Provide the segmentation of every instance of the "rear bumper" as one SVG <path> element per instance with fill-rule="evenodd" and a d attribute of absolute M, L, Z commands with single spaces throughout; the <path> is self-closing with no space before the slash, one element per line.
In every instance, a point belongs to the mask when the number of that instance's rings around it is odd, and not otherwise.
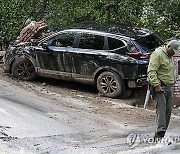
<path fill-rule="evenodd" d="M 147 78 L 141 78 L 137 80 L 137 85 L 138 87 L 141 86 L 148 84 Z"/>
<path fill-rule="evenodd" d="M 128 86 L 129 88 L 133 88 L 142 87 L 142 86 L 147 84 L 148 83 L 147 78 L 143 77 L 145 78 L 140 78 L 136 80 L 129 80 L 128 82 Z"/>

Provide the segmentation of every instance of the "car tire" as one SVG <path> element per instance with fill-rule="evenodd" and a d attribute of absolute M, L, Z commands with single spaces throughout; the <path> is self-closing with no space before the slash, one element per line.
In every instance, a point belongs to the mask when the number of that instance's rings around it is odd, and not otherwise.
<path fill-rule="evenodd" d="M 14 62 L 12 66 L 12 72 L 13 76 L 14 76 L 22 80 L 27 80 L 25 81 L 32 80 L 36 77 L 35 68 L 33 64 L 32 65 L 31 61 L 26 58 L 22 57 L 18 57 L 20 58 L 17 58 Z"/>
<path fill-rule="evenodd" d="M 114 98 L 120 97 L 123 93 L 124 90 L 124 86 L 122 81 L 120 77 L 115 73 L 113 72 L 109 72 L 107 71 L 102 73 L 98 76 L 97 81 L 97 88 L 102 95 L 107 97 Z"/>

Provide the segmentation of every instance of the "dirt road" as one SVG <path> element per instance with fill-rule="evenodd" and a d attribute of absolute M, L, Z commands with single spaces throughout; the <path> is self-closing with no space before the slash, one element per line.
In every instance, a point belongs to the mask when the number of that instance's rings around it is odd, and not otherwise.
<path fill-rule="evenodd" d="M 38 154 L 42 153 L 53 154 L 64 154 L 79 153 L 98 154 L 103 153 L 107 154 L 124 153 L 164 153 L 179 152 L 180 147 L 179 143 L 180 131 L 179 133 L 180 119 L 178 108 L 176 111 L 177 114 L 172 116 L 170 125 L 167 136 L 175 141 L 172 145 L 163 144 L 154 145 L 151 140 L 154 134 L 154 118 L 155 112 L 151 110 L 147 110 L 129 105 L 135 100 L 129 99 L 111 99 L 102 97 L 97 95 L 97 91 L 94 87 L 81 84 L 56 80 L 40 78 L 35 81 L 30 82 L 20 81 L 4 74 L 1 65 L 0 74 L 0 153 L 29 153 Z"/>

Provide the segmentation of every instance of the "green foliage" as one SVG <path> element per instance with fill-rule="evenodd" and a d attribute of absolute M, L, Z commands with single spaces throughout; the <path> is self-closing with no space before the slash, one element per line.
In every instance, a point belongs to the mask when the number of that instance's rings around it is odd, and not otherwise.
<path fill-rule="evenodd" d="M 144 4 L 144 9 L 143 14 L 141 17 L 141 21 L 145 27 L 152 29 L 153 29 L 158 33 L 165 39 L 174 36 L 178 33 L 179 33 L 180 19 L 179 21 L 180 13 L 179 9 L 180 7 L 180 1 L 178 0 L 160 0 L 162 1 L 154 0 L 150 0 L 145 3 Z"/>
<path fill-rule="evenodd" d="M 180 7 L 180 0 L 122 0 L 69 0 L 71 1 L 63 0 L 10 0 L 6 1 L 4 0 L 0 0 L 1 11 L 0 24 L 0 48 L 7 46 L 9 42 L 14 40 L 18 36 L 20 31 L 24 25 L 24 22 L 29 18 L 36 20 L 45 20 L 46 23 L 51 26 L 62 26 L 64 27 L 76 23 L 87 21 L 110 22 L 116 22 L 120 23 L 131 24 L 144 27 L 155 30 L 164 40 L 179 33 L 180 19 L 179 21 L 180 13 L 179 9 Z"/>

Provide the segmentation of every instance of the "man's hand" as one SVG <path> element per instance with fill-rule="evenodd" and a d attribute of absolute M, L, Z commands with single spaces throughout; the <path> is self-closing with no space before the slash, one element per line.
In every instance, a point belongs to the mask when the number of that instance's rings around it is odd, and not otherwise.
<path fill-rule="evenodd" d="M 165 92 L 161 86 L 159 85 L 155 87 L 155 91 L 157 92 L 161 92 L 165 93 Z"/>

